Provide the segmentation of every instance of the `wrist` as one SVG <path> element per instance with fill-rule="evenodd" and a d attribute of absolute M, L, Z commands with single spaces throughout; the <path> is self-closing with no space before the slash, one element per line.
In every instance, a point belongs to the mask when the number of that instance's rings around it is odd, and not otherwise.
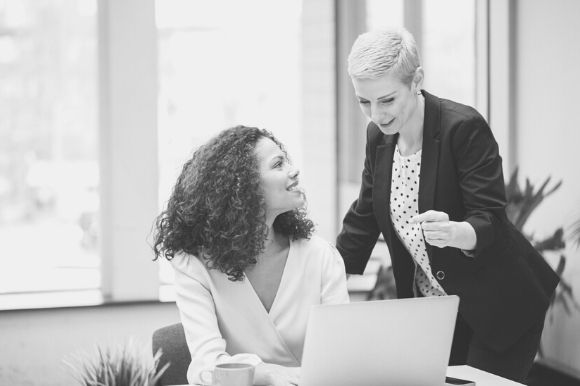
<path fill-rule="evenodd" d="M 468 222 L 462 221 L 464 222 L 452 222 L 453 226 L 453 245 L 451 246 L 467 251 L 471 251 L 476 249 L 477 241 L 477 237 L 474 228 Z"/>

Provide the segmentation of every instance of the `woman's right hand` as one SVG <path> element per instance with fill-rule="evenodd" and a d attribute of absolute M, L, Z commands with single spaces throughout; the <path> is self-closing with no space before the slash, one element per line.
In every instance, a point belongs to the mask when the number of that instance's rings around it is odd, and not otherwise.
<path fill-rule="evenodd" d="M 300 367 L 286 367 L 278 365 L 266 363 L 261 363 L 255 367 L 254 383 L 255 385 L 282 386 L 286 386 L 299 385 L 300 375 Z"/>

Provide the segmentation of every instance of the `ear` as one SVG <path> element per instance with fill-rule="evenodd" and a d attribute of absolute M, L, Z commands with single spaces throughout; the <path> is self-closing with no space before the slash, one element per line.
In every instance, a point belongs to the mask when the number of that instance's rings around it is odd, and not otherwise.
<path fill-rule="evenodd" d="M 422 89 L 424 74 L 423 70 L 421 66 L 419 66 L 415 71 L 415 72 L 412 83 L 414 87 L 414 92 L 416 92 Z"/>

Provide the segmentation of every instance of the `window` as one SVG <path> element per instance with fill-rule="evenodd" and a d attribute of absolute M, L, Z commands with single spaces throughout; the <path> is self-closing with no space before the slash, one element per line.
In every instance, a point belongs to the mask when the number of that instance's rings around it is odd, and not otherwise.
<path fill-rule="evenodd" d="M 388 26 L 391 27 L 400 27 L 404 25 L 404 0 L 366 0 L 366 18 L 367 30 L 380 29 Z"/>
<path fill-rule="evenodd" d="M 465 104 L 475 106 L 476 97 L 476 57 L 475 0 L 440 0 L 436 2 L 430 1 L 423 1 L 423 25 L 421 54 L 425 73 L 424 89 L 438 96 Z"/>
<path fill-rule="evenodd" d="M 0 241 L 2 246 L 0 278 L 0 294 L 96 289 L 100 286 L 98 243 L 98 219 L 97 76 L 96 2 L 89 0 L 4 0 L 0 5 Z"/>
<path fill-rule="evenodd" d="M 223 129 L 240 124 L 265 128 L 272 131 L 287 147 L 295 163 L 300 164 L 301 156 L 299 123 L 300 119 L 300 26 L 301 2 L 293 0 L 276 1 L 256 0 L 242 2 L 234 0 L 219 1 L 159 0 L 155 3 L 158 33 L 160 90 L 158 111 L 160 180 L 159 188 L 160 208 L 164 207 L 181 167 L 196 148 Z M 172 271 L 164 261 L 161 267 L 161 282 L 172 283 Z"/>

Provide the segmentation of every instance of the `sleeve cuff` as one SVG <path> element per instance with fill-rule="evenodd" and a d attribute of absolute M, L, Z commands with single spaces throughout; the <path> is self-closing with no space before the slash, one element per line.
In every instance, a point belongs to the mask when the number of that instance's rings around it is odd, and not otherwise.
<path fill-rule="evenodd" d="M 475 257 L 475 250 L 467 250 L 461 249 L 461 251 L 465 256 L 471 258 L 469 259 L 474 259 Z"/>

